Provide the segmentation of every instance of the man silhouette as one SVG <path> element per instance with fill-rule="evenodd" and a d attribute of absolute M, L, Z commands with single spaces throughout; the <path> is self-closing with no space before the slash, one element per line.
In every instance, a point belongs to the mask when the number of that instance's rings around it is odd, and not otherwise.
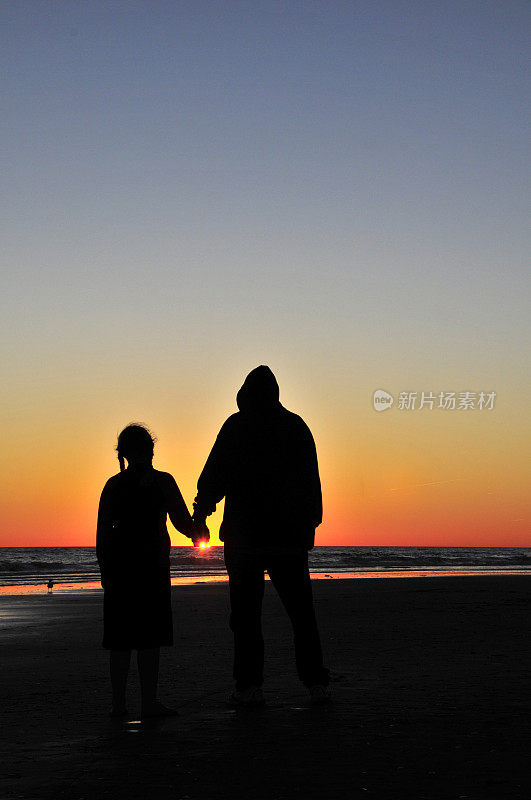
<path fill-rule="evenodd" d="M 299 416 L 285 409 L 279 402 L 279 388 L 275 376 L 267 366 L 260 366 L 250 372 L 237 395 L 238 412 L 230 416 L 223 425 L 198 481 L 198 491 L 194 506 L 194 521 L 204 527 L 206 517 L 214 511 L 217 503 L 225 496 L 225 508 L 219 537 L 225 544 L 225 561 L 229 577 L 231 611 L 230 626 L 234 634 L 234 678 L 237 686 L 229 701 L 234 705 L 262 705 L 264 647 L 261 624 L 261 613 L 264 590 L 264 571 L 268 573 L 292 622 L 298 675 L 309 691 L 312 703 L 326 703 L 330 698 L 328 689 L 329 673 L 323 664 L 320 640 L 314 613 L 312 591 L 308 567 L 308 552 L 314 545 L 315 529 L 322 521 L 322 499 L 315 444 L 309 428 Z"/>

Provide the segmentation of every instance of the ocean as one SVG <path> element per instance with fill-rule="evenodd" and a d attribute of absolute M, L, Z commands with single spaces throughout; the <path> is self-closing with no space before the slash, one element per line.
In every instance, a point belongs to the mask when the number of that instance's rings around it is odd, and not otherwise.
<path fill-rule="evenodd" d="M 531 548 L 460 547 L 328 547 L 314 547 L 309 554 L 310 571 L 314 577 L 364 577 L 465 574 L 531 572 Z M 0 586 L 9 591 L 7 587 L 40 587 L 52 578 L 58 588 L 74 585 L 93 585 L 100 580 L 94 547 L 30 547 L 8 548 L 0 548 Z M 222 547 L 213 547 L 206 549 L 196 549 L 192 547 L 173 547 L 170 552 L 172 583 L 187 583 L 222 580 L 226 578 Z"/>

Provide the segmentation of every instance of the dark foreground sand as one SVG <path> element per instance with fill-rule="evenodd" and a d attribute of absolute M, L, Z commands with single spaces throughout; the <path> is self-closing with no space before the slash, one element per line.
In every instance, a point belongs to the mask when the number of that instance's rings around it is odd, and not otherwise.
<path fill-rule="evenodd" d="M 269 584 L 264 610 L 267 708 L 257 711 L 231 711 L 224 702 L 231 685 L 231 634 L 227 627 L 227 584 L 173 588 L 176 647 L 163 651 L 160 696 L 180 710 L 180 717 L 147 726 L 137 723 L 138 694 L 136 668 L 131 675 L 130 724 L 108 719 L 107 655 L 100 647 L 101 592 L 0 598 L 2 744 L 0 798 L 78 799 L 83 798 L 186 798 L 427 798 L 511 799 L 529 797 L 530 665 L 529 620 L 531 577 L 499 577 L 327 581 L 314 582 L 317 611 L 328 661 L 334 673 L 332 706 L 312 709 L 295 677 L 289 625 Z"/>

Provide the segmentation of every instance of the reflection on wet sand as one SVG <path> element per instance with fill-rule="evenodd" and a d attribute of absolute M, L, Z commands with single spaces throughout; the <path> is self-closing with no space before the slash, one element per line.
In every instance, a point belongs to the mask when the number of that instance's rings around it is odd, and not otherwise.
<path fill-rule="evenodd" d="M 531 575 L 531 570 L 525 569 L 466 569 L 453 568 L 449 569 L 399 570 L 342 572 L 311 572 L 312 580 L 338 579 L 342 580 L 349 579 L 416 578 L 437 577 L 488 576 L 503 575 Z M 54 583 L 53 594 L 49 594 L 46 583 L 34 585 L 16 585 L 0 587 L 0 595 L 38 595 L 45 594 L 51 599 L 55 593 L 70 593 L 91 590 L 101 590 L 101 585 L 99 581 L 89 581 L 85 582 L 76 582 Z M 171 582 L 173 586 L 217 583 L 227 582 L 229 577 L 225 574 L 218 575 L 192 575 L 172 577 Z"/>

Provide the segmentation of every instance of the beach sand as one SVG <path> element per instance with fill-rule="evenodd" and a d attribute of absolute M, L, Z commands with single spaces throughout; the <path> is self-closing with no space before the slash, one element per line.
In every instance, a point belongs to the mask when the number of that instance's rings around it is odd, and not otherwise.
<path fill-rule="evenodd" d="M 102 592 L 0 597 L 2 744 L 0 798 L 78 799 L 87 798 L 147 799 L 264 798 L 271 800 L 293 798 L 478 798 L 529 798 L 528 764 L 530 703 L 529 672 L 530 657 L 529 624 L 531 578 L 514 575 L 416 579 L 328 580 L 314 581 L 314 595 L 327 663 L 332 668 L 334 701 L 329 707 L 311 708 L 295 674 L 290 627 L 272 587 L 267 583 L 264 610 L 266 649 L 266 709 L 253 711 L 231 710 L 224 704 L 231 687 L 232 638 L 228 626 L 228 588 L 226 584 L 173 587 L 175 646 L 162 651 L 160 698 L 179 709 L 179 717 L 145 725 L 138 723 L 138 680 L 135 666 L 130 676 L 129 721 L 109 720 L 108 654 L 100 648 Z"/>

